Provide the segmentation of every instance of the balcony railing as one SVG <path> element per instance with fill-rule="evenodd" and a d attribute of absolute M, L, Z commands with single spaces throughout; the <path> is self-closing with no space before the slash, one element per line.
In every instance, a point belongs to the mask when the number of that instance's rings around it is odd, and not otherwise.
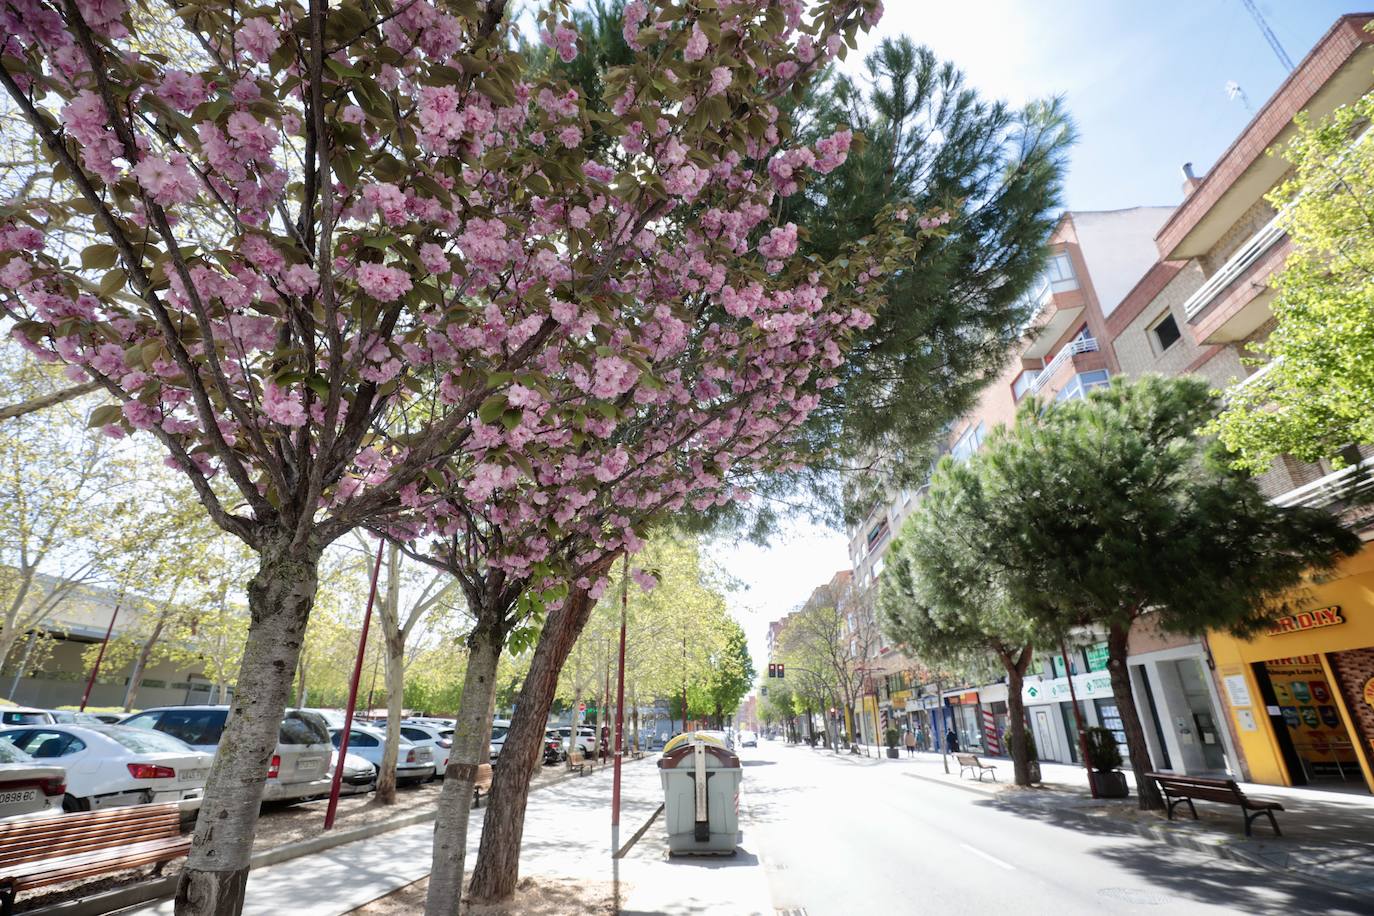
<path fill-rule="evenodd" d="M 1073 340 L 1062 348 L 1055 356 L 1039 373 L 1026 389 L 1023 395 L 1035 395 L 1049 380 L 1061 365 L 1075 355 L 1088 352 L 1095 352 L 1099 350 L 1098 342 L 1092 336 Z"/>
<path fill-rule="evenodd" d="M 1282 507 L 1302 506 L 1311 507 L 1323 507 L 1339 499 L 1347 499 L 1374 487 L 1374 458 L 1368 458 L 1360 462 L 1335 471 L 1305 485 L 1293 489 L 1274 498 L 1271 502 Z"/>
<path fill-rule="evenodd" d="M 1224 263 L 1222 267 L 1185 301 L 1182 309 L 1190 320 L 1207 307 L 1228 287 L 1238 279 L 1286 234 L 1282 224 L 1284 213 L 1279 213 L 1245 243 Z"/>

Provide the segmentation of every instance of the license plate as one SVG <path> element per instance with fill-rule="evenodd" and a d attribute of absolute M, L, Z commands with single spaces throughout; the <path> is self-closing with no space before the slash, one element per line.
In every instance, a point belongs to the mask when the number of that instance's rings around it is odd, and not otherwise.
<path fill-rule="evenodd" d="M 420 762 L 430 762 L 432 759 L 432 752 L 427 748 L 422 748 L 417 751 L 417 760 Z"/>
<path fill-rule="evenodd" d="M 38 795 L 38 789 L 27 789 L 5 792 L 0 792 L 0 805 L 19 804 L 17 803 L 31 802 L 37 799 Z"/>
<path fill-rule="evenodd" d="M 185 769 L 179 771 L 180 780 L 193 782 L 207 780 L 210 770 L 210 768 L 200 768 L 196 769 Z"/>
<path fill-rule="evenodd" d="M 298 757 L 296 764 L 296 770 L 299 771 L 318 768 L 321 764 L 324 758 L 318 756 Z"/>

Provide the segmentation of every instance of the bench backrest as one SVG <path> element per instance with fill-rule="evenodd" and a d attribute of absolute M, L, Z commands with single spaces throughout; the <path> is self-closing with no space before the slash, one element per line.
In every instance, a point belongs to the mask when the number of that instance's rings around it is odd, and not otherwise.
<path fill-rule="evenodd" d="M 983 765 L 976 755 L 970 754 L 961 754 L 956 754 L 956 759 L 961 766 L 981 766 Z"/>
<path fill-rule="evenodd" d="M 1234 780 L 1203 777 L 1186 777 L 1152 773 L 1147 775 L 1156 781 L 1161 790 L 1169 794 L 1184 795 L 1195 799 L 1234 803 L 1242 803 L 1245 797 Z"/>
<path fill-rule="evenodd" d="M 178 836 L 181 832 L 181 810 L 177 802 L 118 807 L 90 812 L 70 813 L 0 825 L 0 875 L 7 866 L 44 859 L 121 847 L 129 844 Z"/>
<path fill-rule="evenodd" d="M 493 774 L 492 765 L 488 763 L 478 765 L 475 777 L 474 784 L 483 787 L 489 787 L 491 783 Z"/>

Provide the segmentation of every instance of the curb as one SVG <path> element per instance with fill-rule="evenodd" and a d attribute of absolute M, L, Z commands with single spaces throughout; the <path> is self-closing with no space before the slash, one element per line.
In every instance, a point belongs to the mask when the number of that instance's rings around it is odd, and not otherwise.
<path fill-rule="evenodd" d="M 938 785 L 957 789 L 983 797 L 993 797 L 998 793 L 979 788 L 975 788 L 972 784 L 965 784 L 957 782 L 951 782 L 940 778 L 914 773 L 904 773 L 905 776 Z"/>

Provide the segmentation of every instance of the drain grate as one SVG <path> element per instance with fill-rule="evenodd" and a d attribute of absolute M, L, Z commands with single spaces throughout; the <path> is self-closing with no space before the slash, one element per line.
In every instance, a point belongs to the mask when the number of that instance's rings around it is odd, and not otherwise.
<path fill-rule="evenodd" d="M 1121 903 L 1146 906 L 1156 906 L 1170 903 L 1170 897 L 1148 889 L 1130 888 L 1104 888 L 1098 890 L 1097 894 L 1101 898 Z"/>

